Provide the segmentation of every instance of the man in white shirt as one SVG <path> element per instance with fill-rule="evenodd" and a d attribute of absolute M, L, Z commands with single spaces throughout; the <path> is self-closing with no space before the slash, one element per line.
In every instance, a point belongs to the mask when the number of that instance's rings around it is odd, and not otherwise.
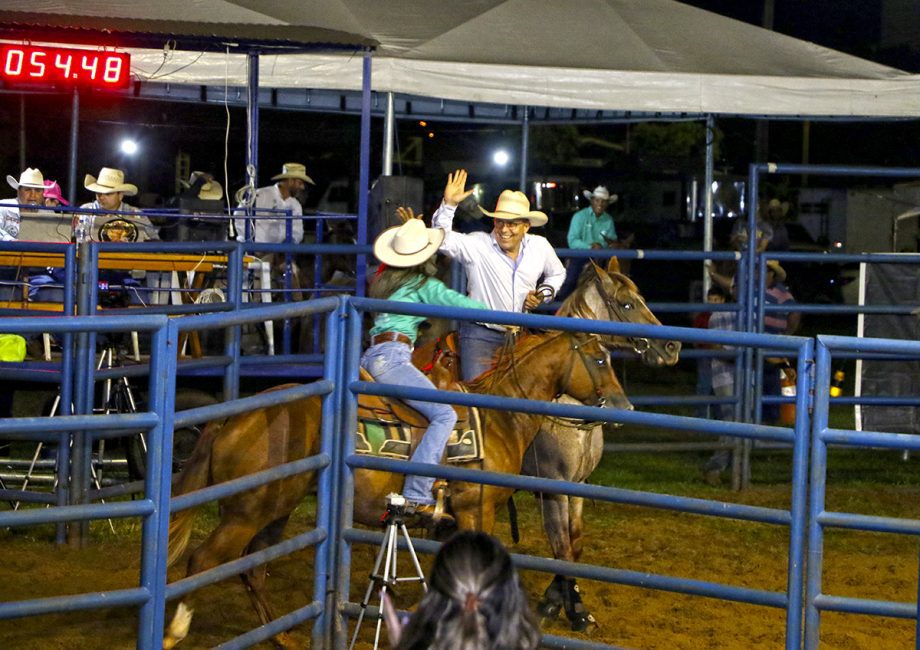
<path fill-rule="evenodd" d="M 33 205 L 38 206 L 43 205 L 44 179 L 40 170 L 36 168 L 27 168 L 20 176 L 19 180 L 10 175 L 6 177 L 9 185 L 18 192 L 16 198 L 0 200 L 0 241 L 12 241 L 18 239 L 21 225 L 21 217 L 19 205 Z"/>
<path fill-rule="evenodd" d="M 253 206 L 256 211 L 252 224 L 251 241 L 281 244 L 286 241 L 286 224 L 291 221 L 291 243 L 301 243 L 303 237 L 302 206 L 296 195 L 303 193 L 306 188 L 306 184 L 315 185 L 314 181 L 305 173 L 305 166 L 299 163 L 285 163 L 281 173 L 272 177 L 275 184 L 256 189 Z M 246 219 L 235 219 L 238 241 L 246 241 Z M 259 210 L 285 210 L 291 212 L 292 218 L 280 215 L 276 217 L 263 216 L 259 215 Z M 245 208 L 249 204 L 243 200 L 238 207 Z"/>
<path fill-rule="evenodd" d="M 124 172 L 118 169 L 103 167 L 97 178 L 86 173 L 83 187 L 96 195 L 95 201 L 84 203 L 80 207 L 88 210 L 116 212 L 120 214 L 106 214 L 102 212 L 77 218 L 89 221 L 88 236 L 92 241 L 138 242 L 159 240 L 158 230 L 147 216 L 143 215 L 139 209 L 124 202 L 124 196 L 135 196 L 139 190 L 136 185 L 125 182 Z M 81 240 L 86 234 L 77 233 L 77 239 Z"/>
<path fill-rule="evenodd" d="M 530 202 L 521 191 L 503 190 L 493 213 L 480 208 L 484 214 L 493 217 L 493 231 L 464 234 L 453 232 L 452 224 L 456 206 L 472 192 L 465 189 L 467 174 L 466 170 L 458 170 L 449 176 L 442 203 L 432 219 L 432 226 L 446 230 L 446 237 L 438 250 L 462 263 L 466 276 L 469 296 L 486 304 L 493 310 L 519 312 L 532 309 L 544 302 L 551 301 L 565 280 L 565 269 L 549 242 L 542 236 L 527 234 L 530 228 L 545 225 L 548 219 L 544 213 L 530 210 Z M 460 328 L 461 371 L 464 380 L 473 379 L 491 367 L 494 354 L 504 341 L 504 328 L 498 325 L 463 322 Z M 542 276 L 543 282 L 538 289 L 537 284 Z"/>

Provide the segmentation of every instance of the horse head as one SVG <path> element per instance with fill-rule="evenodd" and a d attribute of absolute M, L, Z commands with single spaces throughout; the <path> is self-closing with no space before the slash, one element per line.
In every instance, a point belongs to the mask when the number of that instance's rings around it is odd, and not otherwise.
<path fill-rule="evenodd" d="M 568 369 L 562 377 L 561 386 L 561 393 L 567 394 L 585 404 L 595 406 L 605 406 L 622 409 L 632 410 L 633 408 L 611 366 L 609 351 L 601 342 L 598 336 L 573 333 L 568 333 L 563 335 L 569 342 L 571 353 L 568 360 Z"/>
<path fill-rule="evenodd" d="M 662 325 L 649 309 L 635 284 L 626 276 L 617 272 L 608 272 L 592 262 L 585 270 L 580 280 L 578 288 L 564 301 L 556 315 L 637 324 Z M 672 366 L 678 361 L 681 345 L 680 341 L 615 335 L 601 338 L 609 347 L 631 349 L 649 366 Z"/>

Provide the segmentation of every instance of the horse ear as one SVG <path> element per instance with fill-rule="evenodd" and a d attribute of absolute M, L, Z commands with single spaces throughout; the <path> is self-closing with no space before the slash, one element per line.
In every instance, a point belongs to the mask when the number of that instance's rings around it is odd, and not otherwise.
<path fill-rule="evenodd" d="M 609 273 L 621 273 L 619 258 L 615 257 L 611 257 L 607 264 L 606 271 Z"/>

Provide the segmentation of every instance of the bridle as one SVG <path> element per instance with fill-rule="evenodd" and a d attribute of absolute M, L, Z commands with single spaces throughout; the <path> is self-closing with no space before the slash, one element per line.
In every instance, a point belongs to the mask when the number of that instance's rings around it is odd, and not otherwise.
<path fill-rule="evenodd" d="M 605 351 L 602 358 L 592 357 L 585 351 L 584 346 L 592 340 L 597 340 L 597 336 L 574 333 L 570 340 L 571 349 L 577 353 L 592 383 L 592 387 L 597 400 L 593 406 L 604 408 L 607 404 L 607 399 L 601 389 L 603 382 L 602 369 L 610 365 L 609 353 Z M 572 379 L 571 375 L 574 368 L 574 354 L 569 357 L 569 365 L 566 372 L 565 386 L 568 387 Z M 557 398 L 566 391 L 562 391 Z M 606 350 L 601 344 L 601 349 Z"/>
<path fill-rule="evenodd" d="M 592 281 L 597 292 L 608 311 L 608 313 L 613 314 L 618 322 L 627 323 L 633 322 L 628 313 L 635 309 L 635 305 L 631 302 L 621 302 L 607 292 L 600 277 L 595 274 Z M 644 337 L 623 337 L 627 341 L 628 345 L 623 347 L 631 348 L 637 354 L 641 356 L 651 348 L 651 343 L 649 339 Z"/>

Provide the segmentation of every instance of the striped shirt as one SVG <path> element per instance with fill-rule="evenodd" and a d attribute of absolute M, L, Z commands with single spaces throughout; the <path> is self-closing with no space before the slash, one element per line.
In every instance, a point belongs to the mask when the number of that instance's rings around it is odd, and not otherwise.
<path fill-rule="evenodd" d="M 773 311 L 764 313 L 764 333 L 771 334 L 786 334 L 788 326 L 789 311 Z M 785 285 L 776 281 L 771 287 L 766 288 L 765 293 L 765 305 L 787 305 L 791 306 L 795 304 L 794 298 Z"/>

